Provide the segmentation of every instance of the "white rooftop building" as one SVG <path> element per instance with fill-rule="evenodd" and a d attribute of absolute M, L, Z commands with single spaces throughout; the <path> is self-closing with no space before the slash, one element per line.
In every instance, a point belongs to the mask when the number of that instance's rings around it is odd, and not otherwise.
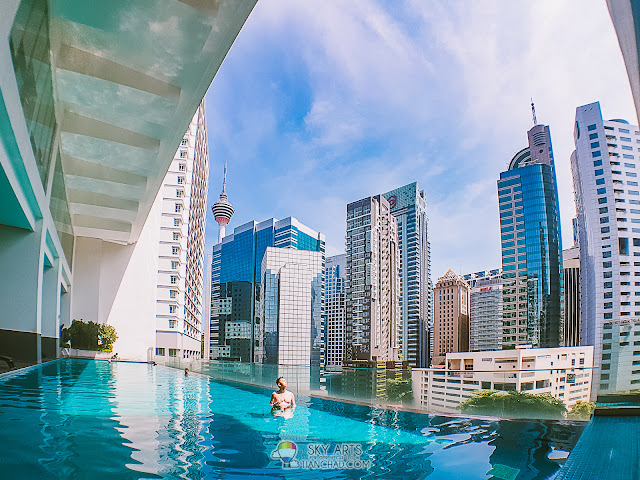
<path fill-rule="evenodd" d="M 445 368 L 412 369 L 412 377 L 414 400 L 415 404 L 426 410 L 448 413 L 458 412 L 457 406 L 469 398 L 476 392 L 482 390 L 512 390 L 540 395 L 549 394 L 565 403 L 569 409 L 579 401 L 588 402 L 590 398 L 593 360 L 593 346 L 584 347 L 535 348 L 519 348 L 508 350 L 450 353 L 446 354 Z"/>

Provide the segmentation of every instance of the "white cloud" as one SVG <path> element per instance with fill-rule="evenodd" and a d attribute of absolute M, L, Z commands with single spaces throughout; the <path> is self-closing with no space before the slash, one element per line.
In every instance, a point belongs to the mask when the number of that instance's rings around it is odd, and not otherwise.
<path fill-rule="evenodd" d="M 575 107 L 599 99 L 606 117 L 623 117 L 633 122 L 635 117 L 626 74 L 605 3 L 600 0 L 519 2 L 489 1 L 476 2 L 412 1 L 390 5 L 364 0 L 351 2 L 285 1 L 259 2 L 225 62 L 236 62 L 235 77 L 224 82 L 225 64 L 213 85 L 223 84 L 224 93 L 216 103 L 222 110 L 213 115 L 221 131 L 211 151 L 232 152 L 249 165 L 240 180 L 247 185 L 235 185 L 241 208 L 236 208 L 238 220 L 293 215 L 326 234 L 329 254 L 343 249 L 345 209 L 348 202 L 417 180 L 428 196 L 434 279 L 452 266 L 466 272 L 500 265 L 496 180 L 515 152 L 526 146 L 526 131 L 531 127 L 530 96 L 535 100 L 539 122 L 550 125 L 556 161 L 565 244 L 570 242 L 573 198 L 569 166 Z M 285 80 L 308 89 L 308 106 L 297 129 L 283 129 L 290 116 L 278 101 Z M 282 71 L 273 73 L 277 78 L 262 78 L 260 58 L 282 62 Z M 305 77 L 286 78 L 290 62 L 302 69 Z M 239 74 L 256 80 L 247 83 Z"/>

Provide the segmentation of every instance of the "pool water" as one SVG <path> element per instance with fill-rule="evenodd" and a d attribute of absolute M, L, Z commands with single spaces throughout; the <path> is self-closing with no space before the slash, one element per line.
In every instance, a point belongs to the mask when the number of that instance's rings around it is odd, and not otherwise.
<path fill-rule="evenodd" d="M 222 383 L 194 375 L 186 376 L 179 370 L 144 364 L 63 359 L 0 376 L 0 479 L 139 479 L 175 478 L 194 479 L 240 479 L 258 476 L 268 479 L 290 478 L 337 479 L 373 478 L 390 479 L 544 479 L 553 477 L 576 442 L 585 425 L 571 422 L 507 421 L 455 418 L 399 412 L 302 396 L 297 397 L 298 406 L 291 418 L 272 415 L 268 406 L 270 392 L 261 388 Z"/>

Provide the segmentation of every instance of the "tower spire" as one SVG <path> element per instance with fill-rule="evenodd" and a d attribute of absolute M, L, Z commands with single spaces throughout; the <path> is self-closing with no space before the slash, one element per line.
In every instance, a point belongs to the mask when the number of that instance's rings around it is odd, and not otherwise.
<path fill-rule="evenodd" d="M 533 120 L 534 126 L 537 126 L 537 120 L 536 116 L 534 103 L 532 97 L 531 99 L 531 105 L 533 117 Z"/>
<path fill-rule="evenodd" d="M 225 235 L 225 227 L 230 221 L 234 213 L 234 210 L 228 199 L 226 192 L 227 161 L 225 160 L 223 188 L 218 200 L 212 207 L 212 211 L 215 219 L 219 226 L 219 233 L 218 242 L 221 243 Z"/>
<path fill-rule="evenodd" d="M 224 173 L 223 188 L 223 193 L 226 193 L 226 185 L 227 167 L 227 160 L 225 159 Z"/>

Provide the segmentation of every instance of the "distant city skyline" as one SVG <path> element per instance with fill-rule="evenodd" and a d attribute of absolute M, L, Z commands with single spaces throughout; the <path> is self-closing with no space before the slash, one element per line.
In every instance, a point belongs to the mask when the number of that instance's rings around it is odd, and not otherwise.
<path fill-rule="evenodd" d="M 224 160 L 229 162 L 227 191 L 237 210 L 229 229 L 255 218 L 297 216 L 301 221 L 326 234 L 328 256 L 343 252 L 346 220 L 344 205 L 354 198 L 361 198 L 373 191 L 385 191 L 417 180 L 425 191 L 431 232 L 433 277 L 443 276 L 447 268 L 466 273 L 493 268 L 500 263 L 499 225 L 494 176 L 505 169 L 532 122 L 528 103 L 533 96 L 540 119 L 553 129 L 564 245 L 572 245 L 571 221 L 575 214 L 569 160 L 573 145 L 573 117 L 576 106 L 599 100 L 604 106 L 604 118 L 625 118 L 634 124 L 635 112 L 624 65 L 605 2 L 590 0 L 576 8 L 573 2 L 541 2 L 533 4 L 508 4 L 485 2 L 457 6 L 444 2 L 430 2 L 429 6 L 409 1 L 391 9 L 374 2 L 319 7 L 313 2 L 259 2 L 223 64 L 207 97 L 212 170 L 209 205 L 219 197 Z M 218 226 L 209 212 L 207 222 L 207 252 L 216 241 Z M 608 76 L 592 76 L 594 55 Z M 344 32 L 349 32 L 349 42 L 344 42 Z"/>

